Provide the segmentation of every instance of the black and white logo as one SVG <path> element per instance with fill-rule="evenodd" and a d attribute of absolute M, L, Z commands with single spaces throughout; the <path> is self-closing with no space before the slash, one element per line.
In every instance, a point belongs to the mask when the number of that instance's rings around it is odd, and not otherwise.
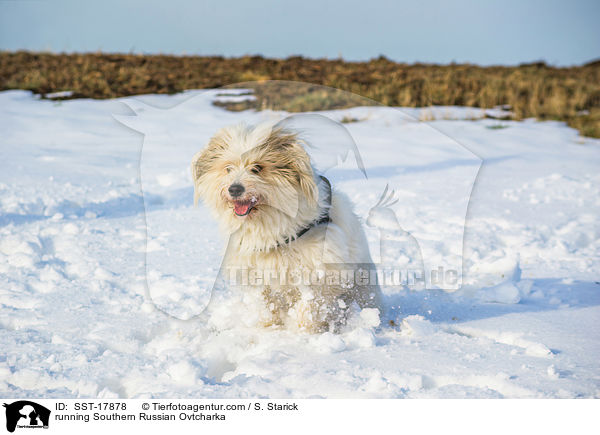
<path fill-rule="evenodd" d="M 7 404 L 2 404 L 6 409 L 6 429 L 10 432 L 14 432 L 16 428 L 48 428 L 50 415 L 51 411 L 45 407 L 31 401 L 22 400 Z"/>

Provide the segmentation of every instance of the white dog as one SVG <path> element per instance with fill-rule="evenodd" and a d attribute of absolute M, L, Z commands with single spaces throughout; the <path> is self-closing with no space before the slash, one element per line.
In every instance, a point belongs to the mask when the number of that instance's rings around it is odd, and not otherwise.
<path fill-rule="evenodd" d="M 259 292 L 264 301 L 263 325 L 283 325 L 298 327 L 312 332 L 328 330 L 337 331 L 345 322 L 350 307 L 355 303 L 360 307 L 379 308 L 380 292 L 378 285 L 370 279 L 369 273 L 373 268 L 364 232 L 348 198 L 331 188 L 329 181 L 316 173 L 304 145 L 296 132 L 268 124 L 251 127 L 244 124 L 220 129 L 204 149 L 194 156 L 192 166 L 196 200 L 201 199 L 211 208 L 229 240 L 224 259 L 224 271 L 230 277 L 235 273 L 235 283 L 247 291 Z"/>

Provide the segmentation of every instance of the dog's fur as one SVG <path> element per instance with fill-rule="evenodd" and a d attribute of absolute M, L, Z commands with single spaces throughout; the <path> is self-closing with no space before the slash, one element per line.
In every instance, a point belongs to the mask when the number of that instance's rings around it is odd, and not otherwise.
<path fill-rule="evenodd" d="M 254 271 L 264 275 L 264 271 L 276 271 L 277 278 L 256 287 L 244 286 L 246 291 L 260 291 L 265 299 L 268 317 L 263 319 L 263 325 L 281 324 L 303 328 L 310 331 L 337 330 L 344 324 L 349 307 L 356 302 L 361 308 L 368 307 L 379 308 L 380 292 L 377 285 L 358 285 L 354 281 L 323 280 L 316 284 L 301 282 L 296 274 L 320 271 L 327 276 L 331 272 L 372 266 L 365 234 L 348 198 L 341 193 L 330 188 L 327 182 L 317 175 L 297 133 L 267 123 L 252 127 L 241 124 L 220 129 L 204 149 L 195 155 L 192 162 L 192 172 L 195 190 L 195 201 L 202 199 L 213 211 L 229 241 L 224 260 L 225 270 L 241 270 L 250 274 Z M 231 196 L 229 189 L 234 184 L 244 186 L 243 194 L 235 198 Z M 330 219 L 328 224 L 313 224 L 328 214 Z M 313 225 L 306 233 L 298 237 L 299 231 Z"/>

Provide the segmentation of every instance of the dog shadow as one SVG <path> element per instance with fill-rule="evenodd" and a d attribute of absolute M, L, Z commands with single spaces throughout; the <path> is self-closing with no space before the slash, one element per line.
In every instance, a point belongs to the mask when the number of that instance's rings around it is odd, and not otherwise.
<path fill-rule="evenodd" d="M 419 315 L 433 323 L 442 323 L 457 324 L 470 321 L 503 316 L 508 314 L 519 313 L 552 311 L 564 308 L 566 304 L 570 308 L 581 308 L 600 305 L 600 282 L 578 281 L 567 284 L 561 279 L 536 279 L 529 294 L 522 297 L 518 303 L 511 304 L 482 302 L 477 297 L 477 291 L 468 295 L 463 291 L 450 292 L 442 290 L 417 290 L 384 288 L 384 313 L 382 317 L 382 326 L 390 327 L 398 324 L 399 320 L 411 315 Z M 560 303 L 555 302 L 560 299 Z"/>

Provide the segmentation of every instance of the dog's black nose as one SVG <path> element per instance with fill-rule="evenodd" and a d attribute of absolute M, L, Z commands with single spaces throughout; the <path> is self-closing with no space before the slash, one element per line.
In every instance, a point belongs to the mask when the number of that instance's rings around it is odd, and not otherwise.
<path fill-rule="evenodd" d="M 229 194 L 234 198 L 240 196 L 244 193 L 245 189 L 243 185 L 239 184 L 232 184 L 228 189 Z"/>

